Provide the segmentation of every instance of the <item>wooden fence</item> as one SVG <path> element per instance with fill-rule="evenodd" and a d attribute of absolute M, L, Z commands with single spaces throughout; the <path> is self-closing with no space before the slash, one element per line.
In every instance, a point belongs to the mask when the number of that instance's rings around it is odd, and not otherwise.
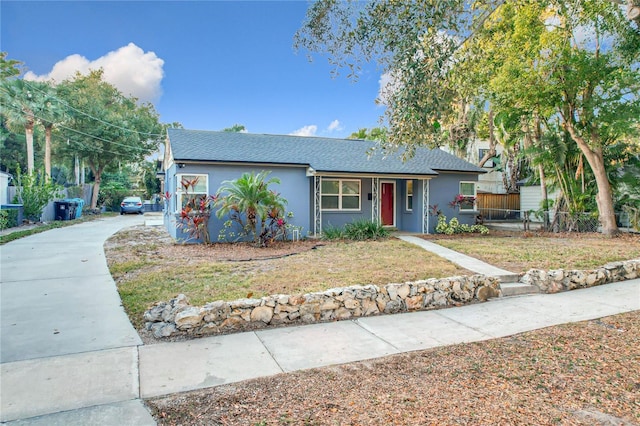
<path fill-rule="evenodd" d="M 477 207 L 485 220 L 495 220 L 520 219 L 520 193 L 501 194 L 479 193 L 477 195 Z"/>

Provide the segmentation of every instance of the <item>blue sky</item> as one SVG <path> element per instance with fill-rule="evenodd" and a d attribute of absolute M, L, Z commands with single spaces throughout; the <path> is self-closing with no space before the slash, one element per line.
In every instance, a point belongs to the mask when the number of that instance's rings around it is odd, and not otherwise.
<path fill-rule="evenodd" d="M 28 78 L 61 80 L 73 70 L 103 67 L 114 85 L 124 92 L 153 102 L 163 122 L 179 122 L 189 129 L 221 130 L 236 123 L 244 124 L 251 133 L 290 134 L 296 132 L 332 137 L 345 137 L 359 128 L 376 126 L 383 109 L 373 103 L 379 92 L 380 71 L 374 64 L 364 69 L 358 83 L 346 79 L 346 70 L 338 78 L 332 78 L 326 57 L 318 56 L 310 63 L 305 52 L 294 52 L 293 35 L 303 21 L 308 4 L 304 1 L 230 1 L 145 1 L 141 2 L 53 1 L 1 1 L 1 23 L 0 47 L 10 58 L 22 61 L 29 72 Z"/>

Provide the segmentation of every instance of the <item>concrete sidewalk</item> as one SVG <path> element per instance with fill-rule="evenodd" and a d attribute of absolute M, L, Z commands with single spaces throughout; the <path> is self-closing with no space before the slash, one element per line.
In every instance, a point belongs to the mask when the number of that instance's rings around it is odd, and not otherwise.
<path fill-rule="evenodd" d="M 143 398 L 203 388 L 286 372 L 364 360 L 404 352 L 502 337 L 559 324 L 593 319 L 640 309 L 640 279 L 551 295 L 543 294 L 495 299 L 485 303 L 446 309 L 370 317 L 353 320 L 274 329 L 197 339 L 183 342 L 159 344 L 140 347 L 140 391 Z"/>
<path fill-rule="evenodd" d="M 286 372 L 375 358 L 403 352 L 495 338 L 564 323 L 592 319 L 640 309 L 640 279 L 552 295 L 533 295 L 495 299 L 485 303 L 454 308 L 363 318 L 353 320 L 265 330 L 143 346 L 122 310 L 115 286 L 108 273 L 102 247 L 104 240 L 121 228 L 142 223 L 143 218 L 126 216 L 49 231 L 1 246 L 2 274 L 0 299 L 1 311 L 0 420 L 12 425 L 154 425 L 154 421 L 140 399 L 208 387 Z M 501 277 L 505 271 L 496 268 L 483 273 Z M 460 255 L 451 261 L 462 262 Z"/>

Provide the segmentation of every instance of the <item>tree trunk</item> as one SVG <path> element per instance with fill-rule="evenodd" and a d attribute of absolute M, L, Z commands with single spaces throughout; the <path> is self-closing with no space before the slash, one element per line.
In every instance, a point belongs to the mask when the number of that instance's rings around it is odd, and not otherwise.
<path fill-rule="evenodd" d="M 25 126 L 26 139 L 27 157 L 27 170 L 28 174 L 32 174 L 34 170 L 34 140 L 33 138 L 34 128 L 33 124 Z"/>
<path fill-rule="evenodd" d="M 45 155 L 44 159 L 45 173 L 47 178 L 51 179 L 51 140 L 52 126 L 45 126 Z"/>
<path fill-rule="evenodd" d="M 573 125 L 570 121 L 565 120 L 565 125 L 571 137 L 577 144 L 584 155 L 594 174 L 598 191 L 596 199 L 603 234 L 612 236 L 618 234 L 619 230 L 616 223 L 611 186 L 609 182 L 604 164 L 602 149 L 592 150 L 585 141 L 578 133 Z"/>
<path fill-rule="evenodd" d="M 495 137 L 493 131 L 493 111 L 491 108 L 488 113 L 489 140 L 489 150 L 485 154 L 480 160 L 477 167 L 483 167 L 486 162 L 490 159 L 496 156 L 497 152 L 496 151 L 496 146 Z"/>
<path fill-rule="evenodd" d="M 99 193 L 101 181 L 102 168 L 97 168 L 90 166 L 92 171 L 94 174 L 94 180 L 93 191 L 91 201 L 91 209 L 97 209 L 97 204 Z"/>

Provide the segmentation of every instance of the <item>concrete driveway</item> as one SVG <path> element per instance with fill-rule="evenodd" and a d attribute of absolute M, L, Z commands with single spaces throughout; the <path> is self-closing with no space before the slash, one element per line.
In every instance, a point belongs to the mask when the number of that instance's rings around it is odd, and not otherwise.
<path fill-rule="evenodd" d="M 102 244 L 111 235 L 122 228 L 145 223 L 143 217 L 138 215 L 105 218 L 45 232 L 11 242 L 0 247 L 0 374 L 1 408 L 0 421 L 19 419 L 50 413 L 103 404 L 135 400 L 139 396 L 137 346 L 142 343 L 123 310 L 115 284 L 108 271 Z M 136 410 L 144 408 L 140 402 Z"/>

